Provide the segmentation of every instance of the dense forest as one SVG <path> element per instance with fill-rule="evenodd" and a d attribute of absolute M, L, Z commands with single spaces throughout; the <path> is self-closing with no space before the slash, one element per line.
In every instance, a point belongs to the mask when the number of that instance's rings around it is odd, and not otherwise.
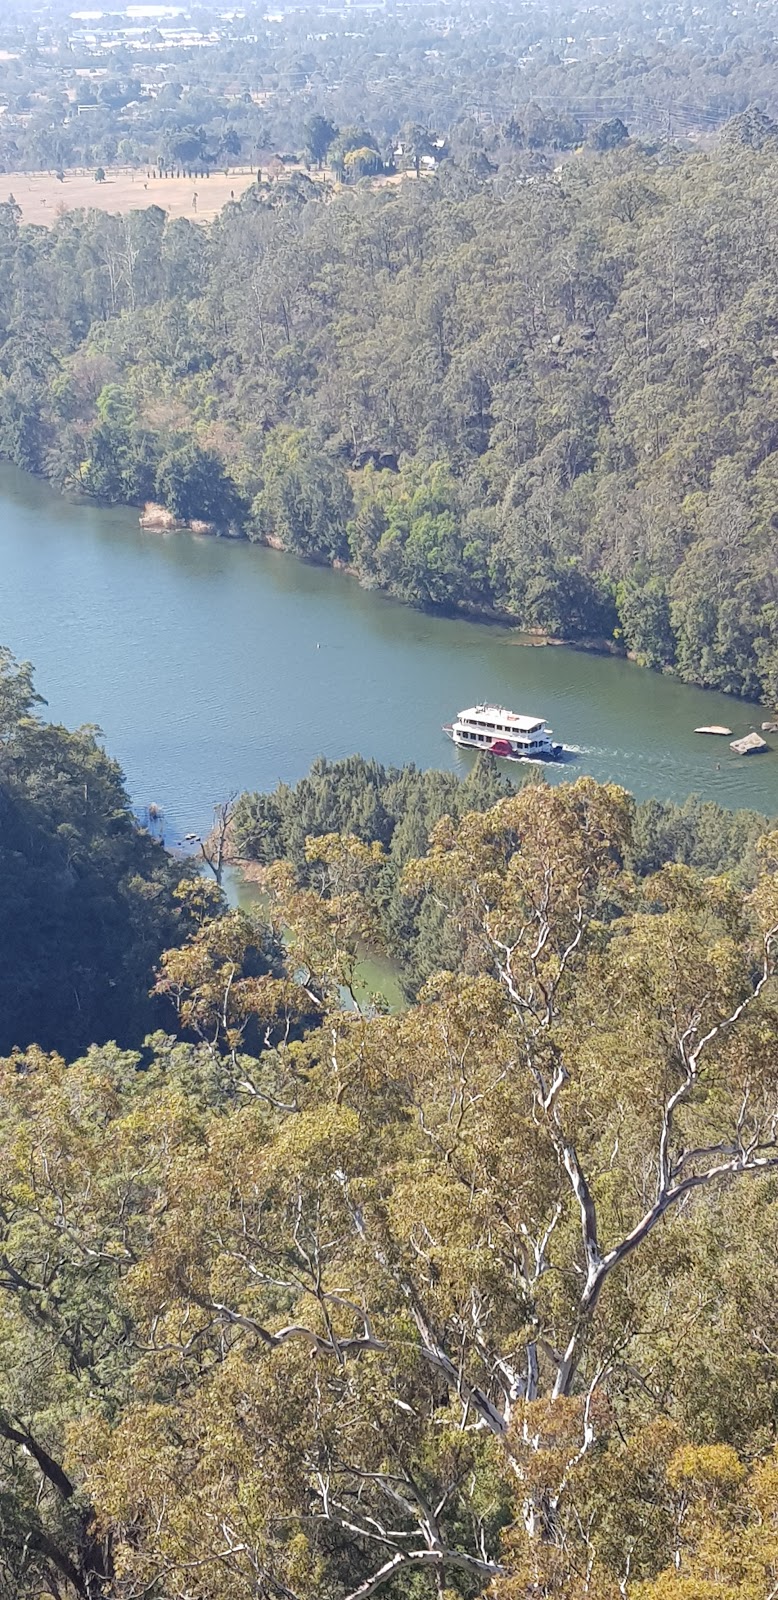
<path fill-rule="evenodd" d="M 513 794 L 514 786 L 495 761 L 481 761 L 463 781 L 451 772 L 421 771 L 410 765 L 396 770 L 354 755 L 341 761 L 315 760 L 308 776 L 295 786 L 280 785 L 272 794 L 244 793 L 239 797 L 230 817 L 230 856 L 249 876 L 279 860 L 291 863 L 299 888 L 319 888 L 322 863 L 311 852 L 310 841 L 335 834 L 382 847 L 380 862 L 362 891 L 372 917 L 373 938 L 395 961 L 407 997 L 416 998 L 424 982 L 440 968 L 459 969 L 466 956 L 461 923 L 438 898 L 422 887 L 411 893 L 406 868 L 426 851 L 433 828 L 446 816 L 456 826 L 471 812 L 485 810 Z M 727 810 L 691 796 L 683 806 L 654 799 L 633 805 L 624 862 L 639 879 L 655 873 L 671 861 L 711 874 L 726 872 L 740 888 L 752 888 L 757 868 L 756 843 L 767 828 L 767 820 L 755 812 Z M 526 781 L 545 789 L 544 779 L 532 768 Z"/>
<path fill-rule="evenodd" d="M 765 1600 L 778 1583 L 778 1321 L 774 1266 L 778 1247 L 778 837 L 765 819 L 699 804 L 637 806 L 622 789 L 592 782 L 508 785 L 487 761 L 466 781 L 358 760 L 318 764 L 297 789 L 241 798 L 231 819 L 232 849 L 262 873 L 263 901 L 255 916 L 227 907 L 216 883 L 171 858 L 133 822 L 118 772 L 90 730 L 72 734 L 45 723 L 29 669 L 3 656 L 0 768 L 4 829 L 4 975 L 31 962 L 30 923 L 56 925 L 71 952 L 88 949 L 96 922 L 126 932 L 92 969 L 88 1049 L 60 997 L 61 945 L 45 936 L 32 952 L 27 1009 L 4 1014 L 0 1090 L 0 1471 L 0 1594 L 10 1600 L 433 1600 L 585 1600 Z M 407 901 L 416 994 L 400 1013 L 342 1004 L 364 943 L 397 940 L 401 900 Z M 111 1042 L 117 987 L 128 990 L 121 1043 Z M 139 974 L 148 966 L 153 1012 L 137 1010 Z M 418 938 L 424 902 L 437 914 Z"/>
<path fill-rule="evenodd" d="M 105 752 L 94 728 L 70 731 L 41 719 L 41 704 L 28 663 L 19 667 L 6 650 L 0 650 L 0 1051 L 31 1042 L 70 1053 L 106 1039 L 135 1040 L 154 1024 L 149 994 L 156 964 L 165 946 L 186 935 L 195 922 L 185 894 L 176 892 L 191 873 L 186 863 L 174 862 L 156 841 L 136 827 L 118 766 Z"/>
<path fill-rule="evenodd" d="M 0 1600 L 776 1600 L 778 1578 L 778 823 L 700 800 L 637 802 L 620 786 L 511 771 L 484 755 L 467 775 L 319 758 L 301 782 L 222 801 L 197 857 L 173 856 L 139 819 L 99 728 L 51 724 L 31 665 L 0 654 Z M 209 226 L 147 210 L 58 212 L 48 228 L 25 225 L 16 200 L 0 203 L 0 456 L 95 502 L 163 506 L 171 522 L 272 544 L 420 607 L 467 612 L 618 651 L 689 681 L 769 703 L 778 701 L 778 133 L 772 20 L 760 4 L 471 3 L 189 11 L 153 19 L 7 2 L 0 24 L 0 167 L 113 161 L 200 170 L 250 160 L 259 178 Z M 372 957 L 398 975 L 397 1002 L 363 992 Z M 248 910 L 224 893 L 228 865 L 252 885 Z M 716 142 L 673 142 L 726 122 Z"/>
<path fill-rule="evenodd" d="M 522 162 L 449 161 L 434 175 L 378 190 L 365 181 L 329 200 L 305 174 L 255 186 L 206 230 L 150 208 L 121 219 L 96 212 L 63 215 L 50 230 L 22 225 L 13 203 L 0 208 L 0 449 L 17 464 L 105 501 L 162 501 L 174 515 L 271 541 L 309 559 L 348 565 L 363 581 L 420 606 L 475 609 L 569 638 L 600 638 L 688 681 L 771 702 L 778 696 L 775 379 L 778 342 L 774 230 L 778 204 L 778 137 L 769 119 L 752 111 L 728 126 L 713 154 L 652 151 L 611 126 L 557 174 L 528 179 Z"/>

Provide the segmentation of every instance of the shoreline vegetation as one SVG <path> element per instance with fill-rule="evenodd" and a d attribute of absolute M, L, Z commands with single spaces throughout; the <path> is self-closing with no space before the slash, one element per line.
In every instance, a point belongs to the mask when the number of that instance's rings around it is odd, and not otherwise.
<path fill-rule="evenodd" d="M 162 524 L 237 534 L 357 575 L 359 582 L 422 609 L 499 619 L 531 636 L 613 651 L 694 684 L 766 704 L 778 702 L 778 582 L 774 560 L 778 439 L 775 434 L 778 281 L 768 237 L 778 206 L 778 128 L 756 112 L 733 119 L 709 153 L 655 150 L 619 133 L 612 148 L 584 148 L 556 172 L 531 178 L 507 158 L 494 170 L 446 160 L 423 182 L 380 191 L 358 183 L 329 199 L 302 173 L 252 186 L 205 228 L 152 207 L 123 217 L 84 211 L 59 215 L 49 229 L 25 227 L 14 204 L 0 204 L 0 453 L 15 464 L 101 503 L 163 506 Z"/>
<path fill-rule="evenodd" d="M 594 654 L 618 656 L 641 666 L 647 665 L 637 651 L 628 649 L 617 639 L 553 636 L 540 627 L 533 628 L 521 625 L 513 614 L 492 609 L 479 609 L 462 600 L 457 608 L 441 606 L 436 608 L 446 614 L 459 616 L 486 625 L 492 624 L 511 628 L 517 636 L 512 642 L 521 648 L 541 648 L 554 647 L 578 650 Z M 260 540 L 253 540 L 244 532 L 233 528 L 227 529 L 194 518 L 188 521 L 179 520 L 163 506 L 150 501 L 143 509 L 139 518 L 139 525 L 143 530 L 163 533 L 190 532 L 200 536 L 227 538 L 238 542 L 261 543 L 267 548 L 283 554 L 292 554 L 280 538 L 268 533 Z M 358 569 L 345 561 L 334 560 L 329 563 L 317 556 L 297 556 L 312 565 L 327 566 L 358 582 L 362 582 Z M 666 664 L 661 670 L 668 674 L 673 670 Z"/>
<path fill-rule="evenodd" d="M 776 1023 L 778 838 L 765 817 L 697 801 L 636 803 L 625 789 L 586 778 L 549 787 L 534 774 L 516 789 L 487 761 L 465 777 L 360 759 L 316 762 L 302 782 L 219 806 L 200 874 L 135 825 L 120 771 L 88 728 L 72 731 L 44 722 L 31 668 L 0 650 L 0 856 L 7 913 L 0 923 L 0 1188 L 4 1217 L 2 1458 L 5 1472 L 5 1593 L 73 1600 L 186 1585 L 195 1600 L 250 1600 L 263 1591 L 317 1600 L 381 1593 L 389 1538 L 403 1582 L 434 1505 L 433 1552 L 467 1582 L 446 1592 L 575 1597 L 584 1562 L 600 1596 L 655 1600 L 724 1591 L 719 1573 L 754 1571 L 748 1594 L 766 1594 L 776 1572 L 775 1521 L 776 1217 Z M 262 901 L 249 910 L 227 906 L 218 880 L 229 846 L 260 873 Z M 386 950 L 402 971 L 403 1005 L 361 993 L 365 948 Z M 623 1582 L 623 1551 L 649 1517 L 651 1534 Z M 683 1590 L 675 1583 L 677 1530 L 683 1525 Z M 587 1259 L 602 1276 L 602 1293 L 588 1299 Z M 538 1533 L 526 1506 L 554 1512 Z M 559 1586 L 561 1562 L 575 1563 L 574 1584 Z M 391 1507 L 378 1555 L 371 1532 Z"/>
<path fill-rule="evenodd" d="M 219 1066 L 209 1079 L 178 1049 L 179 1069 L 208 1102 L 207 1134 L 188 1101 L 181 1156 L 150 1191 L 140 1243 L 127 1275 L 138 1313 L 151 1323 L 131 1407 L 80 1448 L 105 1526 L 116 1526 L 123 1575 L 157 1573 L 160 1552 L 192 1567 L 223 1547 L 202 1511 L 205 1494 L 255 1554 L 240 1593 L 251 1594 L 260 1557 L 278 1592 L 355 1600 L 416 1565 L 417 1548 L 505 1596 L 581 1592 L 559 1581 L 560 1565 L 585 1554 L 598 1593 L 644 1600 L 728 1590 L 705 1575 L 750 1565 L 762 1594 L 775 1574 L 774 1541 L 765 1542 L 765 1505 L 776 1505 L 772 1394 L 761 1329 L 774 1324 L 769 1259 L 775 1231 L 775 1147 L 774 1011 L 763 991 L 776 973 L 775 834 L 758 841 L 748 892 L 668 858 L 645 880 L 631 859 L 636 811 L 624 790 L 586 780 L 541 795 L 537 784 L 437 823 L 422 856 L 401 869 L 401 895 L 435 904 L 451 964 L 435 970 L 402 1015 L 345 1013 L 339 999 L 383 896 L 381 844 L 338 831 L 304 839 L 301 864 L 278 858 L 267 867 L 273 926 L 288 933 L 289 965 L 264 981 L 242 971 L 240 922 L 218 917 L 162 960 L 157 989 L 172 1000 L 185 1038 L 197 1022 Z M 650 1512 L 652 1538 L 622 1582 L 624 1546 Z M 626 1339 L 662 1363 L 662 1386 L 645 1381 L 646 1359 L 616 1362 Z M 134 1107 L 132 1154 L 161 1120 L 156 1100 L 146 1118 Z M 674 1535 L 683 1520 L 683 1566 L 704 1576 L 677 1586 Z M 736 1362 L 736 1405 L 709 1381 Z M 388 1499 L 393 1515 L 376 1554 L 371 1532 Z M 606 1291 L 587 1300 L 586 1252 Z M 678 1053 L 696 1049 L 691 1074 L 673 1070 Z M 535 1239 L 542 1240 L 544 1270 L 531 1277 Z M 728 1316 L 709 1286 L 725 1280 Z M 701 1443 L 697 1402 L 709 1405 Z M 671 1337 L 684 1309 L 684 1345 Z M 715 1064 L 696 1069 L 712 1041 Z M 515 1376 L 532 1370 L 530 1394 Z"/>
<path fill-rule="evenodd" d="M 616 641 L 605 639 L 569 639 L 551 636 L 541 628 L 520 628 L 514 615 L 504 611 L 480 609 L 462 601 L 456 610 L 452 607 L 449 614 L 462 616 L 477 622 L 508 627 L 525 636 L 514 639 L 515 644 L 528 648 L 558 647 L 575 648 L 602 654 L 630 655 Z M 147 502 L 140 513 L 139 526 L 144 531 L 162 533 L 189 532 L 199 536 L 226 538 L 237 542 L 260 543 L 267 548 L 283 554 L 291 553 L 281 539 L 271 533 L 266 533 L 261 540 L 253 540 L 242 530 L 232 527 L 226 528 L 194 518 L 187 520 L 178 518 L 164 506 L 154 502 Z M 334 560 L 329 563 L 317 556 L 297 557 L 312 565 L 329 567 L 360 583 L 360 574 L 357 568 L 346 561 Z"/>
<path fill-rule="evenodd" d="M 457 929 L 445 919 L 433 897 L 408 895 L 403 873 L 410 862 L 426 850 L 435 827 L 446 816 L 456 828 L 469 812 L 486 810 L 529 786 L 548 787 L 542 771 L 534 768 L 510 777 L 486 757 L 479 759 L 465 779 L 452 772 L 417 768 L 411 763 L 395 769 L 356 754 L 339 760 L 317 757 L 306 777 L 294 785 L 279 784 L 273 792 L 242 792 L 230 805 L 217 807 L 214 830 L 201 851 L 206 868 L 223 861 L 257 892 L 267 881 L 268 869 L 281 860 L 292 864 L 300 890 L 311 889 L 319 882 L 320 863 L 310 841 L 337 835 L 351 837 L 367 848 L 378 846 L 384 854 L 371 891 L 371 948 L 389 958 L 405 1000 L 410 1003 L 435 970 L 456 965 Z M 672 861 L 705 873 L 728 872 L 744 888 L 754 876 L 758 838 L 771 826 L 767 818 L 746 809 L 731 811 L 692 795 L 681 805 L 657 799 L 633 803 L 629 868 L 643 879 Z"/>
<path fill-rule="evenodd" d="M 31 664 L 0 651 L 0 1600 L 778 1600 L 778 822 L 774 764 L 750 762 L 778 729 L 778 683 L 778 121 L 778 44 L 763 0 L 527 5 L 526 0 L 288 0 L 278 9 L 164 5 L 75 12 L 61 0 L 4 0 L 0 25 L 0 456 L 3 487 L 7 631 L 45 661 L 55 709 L 99 719 L 74 729 L 51 722 Z M 555 766 L 443 746 L 456 703 L 513 694 L 519 681 L 558 721 Z M 622 661 L 516 654 L 561 646 Z M 24 471 L 78 502 L 58 509 Z M 130 788 L 98 725 L 127 757 Z"/>

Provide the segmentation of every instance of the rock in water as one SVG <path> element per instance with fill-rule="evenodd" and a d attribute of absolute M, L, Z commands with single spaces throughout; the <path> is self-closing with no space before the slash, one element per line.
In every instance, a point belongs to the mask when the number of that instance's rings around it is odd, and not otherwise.
<path fill-rule="evenodd" d="M 742 738 L 731 742 L 730 748 L 739 754 L 746 755 L 766 751 L 770 748 L 760 734 L 753 732 Z"/>

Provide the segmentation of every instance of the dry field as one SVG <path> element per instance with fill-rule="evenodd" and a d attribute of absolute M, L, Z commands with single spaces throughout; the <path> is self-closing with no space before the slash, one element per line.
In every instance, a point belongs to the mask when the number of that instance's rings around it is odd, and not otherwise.
<path fill-rule="evenodd" d="M 100 183 L 95 181 L 94 172 L 67 171 L 63 182 L 46 172 L 0 174 L 0 201 L 7 201 L 12 194 L 22 210 L 24 223 L 51 225 L 60 210 L 91 208 L 122 214 L 157 204 L 171 216 L 204 222 L 211 221 L 231 198 L 237 199 L 256 179 L 249 171 L 218 172 L 197 180 L 186 178 L 146 178 L 145 173 L 129 169 L 106 169 L 106 180 Z"/>

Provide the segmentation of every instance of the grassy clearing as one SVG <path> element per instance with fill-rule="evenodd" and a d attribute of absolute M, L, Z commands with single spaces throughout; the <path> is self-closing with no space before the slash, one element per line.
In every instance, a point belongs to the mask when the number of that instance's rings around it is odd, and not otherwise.
<path fill-rule="evenodd" d="M 51 172 L 17 172 L 0 175 L 0 201 L 7 201 L 12 194 L 21 207 L 24 223 L 51 225 L 59 212 L 82 208 L 92 208 L 122 215 L 154 204 L 161 206 L 170 216 L 205 222 L 212 220 L 233 196 L 236 200 L 255 180 L 255 175 L 246 170 L 212 173 L 208 178 L 146 178 L 144 170 L 108 168 L 104 182 L 97 183 L 93 171 L 68 171 L 62 182 Z"/>

